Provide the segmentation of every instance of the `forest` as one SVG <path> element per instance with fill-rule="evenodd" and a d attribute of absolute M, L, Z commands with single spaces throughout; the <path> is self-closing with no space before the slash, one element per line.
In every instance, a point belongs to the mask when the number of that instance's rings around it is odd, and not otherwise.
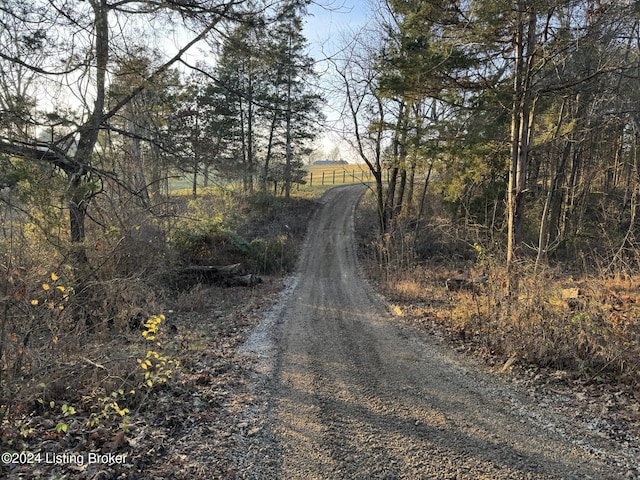
<path fill-rule="evenodd" d="M 373 180 L 360 208 L 361 250 L 366 273 L 409 317 L 436 322 L 454 337 L 504 361 L 572 371 L 593 383 L 609 381 L 631 388 L 640 382 L 640 242 L 637 218 L 640 196 L 640 4 L 634 0 L 378 0 L 371 3 L 371 18 L 364 26 L 344 31 L 334 52 L 315 59 L 304 32 L 310 0 L 0 0 L 0 369 L 0 418 L 3 444 L 13 445 L 36 434 L 28 415 L 48 413 L 56 417 L 52 431 L 61 438 L 82 409 L 88 425 L 113 427 L 140 410 L 159 386 L 166 384 L 180 363 L 155 340 L 165 326 L 167 307 L 178 290 L 193 301 L 202 298 L 180 276 L 186 267 L 243 263 L 253 274 L 278 276 L 295 269 L 295 253 L 319 188 L 307 185 L 305 165 L 319 156 L 319 140 L 327 131 L 340 138 L 342 153 L 367 167 Z M 62 379 L 75 376 L 83 387 L 66 385 Z M 110 355 L 124 345 L 127 353 L 116 361 Z M 348 7 L 331 4 L 318 6 L 337 11 Z"/>

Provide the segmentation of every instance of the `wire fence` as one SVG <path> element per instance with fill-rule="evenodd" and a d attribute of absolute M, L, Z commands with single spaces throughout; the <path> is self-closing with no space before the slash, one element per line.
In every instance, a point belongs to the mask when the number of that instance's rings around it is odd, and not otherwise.
<path fill-rule="evenodd" d="M 373 181 L 374 179 L 372 172 L 364 169 L 353 169 L 350 171 L 346 169 L 342 169 L 338 170 L 326 170 L 314 172 L 310 171 L 305 178 L 307 185 L 311 187 L 315 185 L 333 185 L 359 183 L 364 183 Z"/>

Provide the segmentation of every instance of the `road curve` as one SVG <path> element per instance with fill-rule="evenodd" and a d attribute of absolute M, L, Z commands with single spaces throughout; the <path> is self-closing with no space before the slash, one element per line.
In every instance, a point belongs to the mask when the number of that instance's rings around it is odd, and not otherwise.
<path fill-rule="evenodd" d="M 452 355 L 435 341 L 399 326 L 380 299 L 359 274 L 353 239 L 355 207 L 366 186 L 333 188 L 323 197 L 321 206 L 310 225 L 306 244 L 300 259 L 297 282 L 279 312 L 275 358 L 268 385 L 268 397 L 260 415 L 258 432 L 244 438 L 237 478 L 272 479 L 593 479 L 623 478 L 620 465 L 615 465 L 584 429 L 551 408 L 536 402 Z"/>

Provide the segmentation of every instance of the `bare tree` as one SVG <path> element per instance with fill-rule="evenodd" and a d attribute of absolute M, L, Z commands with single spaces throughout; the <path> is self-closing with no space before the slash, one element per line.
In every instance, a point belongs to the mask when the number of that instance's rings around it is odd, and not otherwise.
<path fill-rule="evenodd" d="M 344 125 L 343 137 L 355 150 L 360 159 L 366 164 L 375 180 L 375 188 L 379 230 L 383 234 L 388 226 L 385 214 L 385 192 L 383 186 L 383 154 L 385 146 L 390 144 L 386 125 L 387 105 L 378 89 L 379 72 L 375 69 L 374 52 L 366 48 L 366 45 L 377 44 L 366 37 L 377 33 L 363 31 L 356 34 L 353 41 L 343 48 L 341 56 L 332 58 L 331 61 L 337 75 L 337 89 L 343 93 L 344 99 L 342 118 Z"/>
<path fill-rule="evenodd" d="M 48 98 L 38 98 L 40 108 L 54 113 L 31 119 L 29 135 L 17 136 L 5 127 L 0 134 L 0 153 L 30 161 L 49 163 L 66 178 L 67 187 L 64 193 L 69 214 L 69 239 L 71 243 L 71 260 L 77 265 L 87 264 L 84 241 L 87 210 L 92 198 L 100 192 L 100 179 L 114 174 L 96 164 L 96 147 L 100 132 L 109 128 L 109 121 L 160 75 L 181 59 L 194 45 L 220 30 L 226 21 L 237 19 L 244 1 L 240 0 L 180 0 L 168 3 L 152 0 L 94 0 L 20 1 L 10 0 L 3 3 L 0 13 L 0 21 L 14 33 L 14 42 L 0 45 L 0 64 L 3 72 L 21 69 L 29 75 L 34 83 L 52 93 Z M 114 60 L 131 49 L 136 40 L 143 41 L 130 29 L 143 28 L 144 22 L 150 22 L 160 34 L 170 24 L 181 31 L 175 37 L 185 39 L 147 77 L 107 109 L 107 95 Z M 60 105 L 64 100 L 74 107 L 80 120 L 68 119 L 66 131 L 53 138 L 42 140 L 41 132 L 51 131 L 55 124 L 50 120 L 66 117 Z M 160 41 L 158 37 L 146 37 L 144 41 Z"/>

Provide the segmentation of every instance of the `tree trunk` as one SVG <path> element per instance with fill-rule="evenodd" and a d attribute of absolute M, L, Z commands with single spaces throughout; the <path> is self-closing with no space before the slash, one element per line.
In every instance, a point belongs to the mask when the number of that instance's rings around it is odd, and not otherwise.
<path fill-rule="evenodd" d="M 400 173 L 400 182 L 397 193 L 396 198 L 396 202 L 394 210 L 394 216 L 399 216 L 402 212 L 407 182 L 407 171 L 403 168 Z"/>
<path fill-rule="evenodd" d="M 104 118 L 104 112 L 106 85 L 106 72 L 109 56 L 108 4 L 106 0 L 100 0 L 91 3 L 95 17 L 96 91 L 96 95 L 93 109 L 86 123 L 81 127 L 75 159 L 80 160 L 77 165 L 67 168 L 65 172 L 69 178 L 69 199 L 68 203 L 69 213 L 71 250 L 72 260 L 77 268 L 85 268 L 88 263 L 85 242 L 86 233 L 85 224 L 88 203 L 93 193 L 87 184 L 87 178 L 88 170 L 78 165 L 90 165 L 93 152 L 98 139 L 99 130 Z"/>
<path fill-rule="evenodd" d="M 524 216 L 525 208 L 526 173 L 529 159 L 529 151 L 533 135 L 533 125 L 535 106 L 535 101 L 531 86 L 533 71 L 536 43 L 536 26 L 537 18 L 532 6 L 526 1 L 518 2 L 517 23 L 514 42 L 515 52 L 515 71 L 513 89 L 513 99 L 511 130 L 511 161 L 509 173 L 508 210 L 507 268 L 510 269 L 523 239 Z M 525 26 L 525 12 L 529 20 Z"/>
<path fill-rule="evenodd" d="M 278 115 L 276 111 L 273 112 L 273 117 L 271 122 L 267 147 L 263 168 L 263 172 L 261 180 L 261 190 L 266 192 L 269 180 L 269 170 L 271 158 L 272 156 L 273 144 Z"/>
<path fill-rule="evenodd" d="M 406 199 L 406 205 L 408 210 L 411 211 L 413 208 L 414 199 L 415 179 L 415 172 L 416 168 L 413 162 L 410 167 L 410 171 L 408 177 Z"/>
<path fill-rule="evenodd" d="M 133 101 L 125 106 L 125 112 L 127 119 L 128 130 L 133 134 L 130 140 L 130 154 L 133 170 L 134 188 L 137 195 L 145 206 L 149 204 L 149 194 L 143 166 L 141 144 L 141 140 L 137 135 L 138 131 L 135 112 L 134 111 L 134 103 Z"/>
<path fill-rule="evenodd" d="M 384 204 L 383 215 L 384 231 L 386 232 L 391 225 L 394 215 L 395 210 L 394 206 L 399 168 L 396 166 L 391 169 L 389 176 L 387 188 L 386 198 Z"/>
<path fill-rule="evenodd" d="M 428 189 L 429 181 L 433 166 L 433 160 L 429 165 L 428 171 L 424 182 L 422 191 L 420 199 L 420 203 L 418 215 L 418 219 L 422 218 L 424 211 L 424 205 Z"/>
<path fill-rule="evenodd" d="M 291 91 L 292 86 L 291 84 L 292 80 L 291 69 L 289 69 L 287 76 L 287 98 L 286 121 L 285 163 L 284 174 L 284 180 L 285 198 L 287 199 L 290 197 L 292 173 L 292 145 L 291 118 L 292 114 L 291 109 L 292 104 Z M 291 37 L 289 37 L 289 54 L 291 54 L 290 50 L 291 48 Z"/>

